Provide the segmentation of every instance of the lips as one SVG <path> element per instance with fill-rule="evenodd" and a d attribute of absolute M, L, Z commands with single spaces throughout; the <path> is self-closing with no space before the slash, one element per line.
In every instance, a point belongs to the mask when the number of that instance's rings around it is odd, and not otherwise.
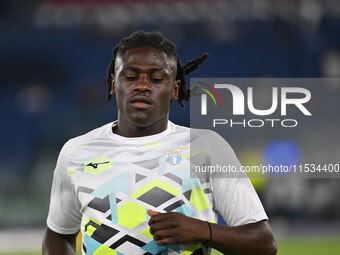
<path fill-rule="evenodd" d="M 132 97 L 129 102 L 130 102 L 133 107 L 140 109 L 147 109 L 153 106 L 153 100 L 151 99 L 147 96 L 136 95 Z"/>

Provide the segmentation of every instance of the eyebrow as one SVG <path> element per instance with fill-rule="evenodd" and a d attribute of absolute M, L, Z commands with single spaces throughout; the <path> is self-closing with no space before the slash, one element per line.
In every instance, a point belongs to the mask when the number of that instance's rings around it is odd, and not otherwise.
<path fill-rule="evenodd" d="M 123 68 L 122 71 L 128 70 L 137 71 L 135 72 L 140 71 L 140 68 L 132 66 L 127 66 Z M 154 67 L 147 70 L 153 72 L 158 71 L 165 71 L 165 69 L 163 68 L 158 68 Z"/>

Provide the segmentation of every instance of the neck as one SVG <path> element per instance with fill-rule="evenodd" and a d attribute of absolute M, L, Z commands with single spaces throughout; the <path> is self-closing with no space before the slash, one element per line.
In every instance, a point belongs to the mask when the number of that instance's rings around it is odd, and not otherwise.
<path fill-rule="evenodd" d="M 118 121 L 116 126 L 112 129 L 113 133 L 126 137 L 140 137 L 154 135 L 162 132 L 167 129 L 168 119 L 169 118 L 163 119 L 149 125 L 140 125 L 133 123 L 125 121 L 125 119 L 118 116 Z"/>

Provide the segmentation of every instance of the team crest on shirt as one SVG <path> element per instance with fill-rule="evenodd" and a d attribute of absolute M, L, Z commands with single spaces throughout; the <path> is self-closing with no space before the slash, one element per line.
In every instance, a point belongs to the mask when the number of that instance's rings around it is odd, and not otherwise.
<path fill-rule="evenodd" d="M 182 154 L 180 153 L 174 152 L 176 153 L 169 153 L 168 156 L 169 163 L 172 165 L 176 165 L 180 163 L 182 159 Z"/>
<path fill-rule="evenodd" d="M 160 151 L 160 152 L 169 154 L 168 155 L 168 162 L 172 165 L 176 165 L 180 163 L 182 159 L 182 152 L 190 148 L 188 147 L 182 147 L 176 150 L 170 150 Z"/>

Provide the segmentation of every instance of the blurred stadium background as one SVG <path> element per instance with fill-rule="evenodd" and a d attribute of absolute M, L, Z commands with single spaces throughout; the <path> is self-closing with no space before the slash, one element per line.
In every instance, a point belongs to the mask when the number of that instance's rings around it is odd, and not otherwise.
<path fill-rule="evenodd" d="M 21 1 L 1 0 L 0 5 L 0 114 L 0 175 L 0 254 L 39 254 L 48 206 L 51 181 L 56 159 L 63 144 L 70 138 L 84 133 L 116 118 L 114 102 L 106 102 L 105 76 L 112 49 L 121 37 L 141 29 L 148 31 L 159 30 L 178 45 L 178 51 L 184 63 L 206 51 L 211 55 L 208 61 L 191 76 L 196 77 L 340 77 L 340 2 L 336 0 L 284 0 L 172 1 L 141 0 L 137 1 L 91 0 L 25 0 Z M 340 254 L 340 179 L 268 179 L 256 182 L 256 186 L 269 216 L 271 225 L 278 241 L 280 255 Z M 299 145 L 310 146 L 307 158 L 319 157 L 327 160 L 329 152 L 340 157 L 339 137 L 340 83 L 317 90 L 311 109 L 324 113 L 319 122 L 324 124 L 325 134 L 323 139 L 316 139 L 318 144 L 310 144 L 309 139 L 318 135 L 312 125 L 308 130 L 298 128 L 294 136 L 300 139 L 293 148 L 299 153 Z M 261 161 L 264 156 L 275 157 L 267 151 L 272 149 L 273 143 L 264 144 L 261 137 L 253 141 L 247 141 L 246 134 L 239 130 L 232 135 L 229 141 L 243 163 Z M 189 103 L 184 111 L 173 103 L 170 117 L 173 122 L 189 126 Z M 287 133 L 287 140 L 291 139 Z M 327 151 L 320 149 L 326 147 Z"/>

